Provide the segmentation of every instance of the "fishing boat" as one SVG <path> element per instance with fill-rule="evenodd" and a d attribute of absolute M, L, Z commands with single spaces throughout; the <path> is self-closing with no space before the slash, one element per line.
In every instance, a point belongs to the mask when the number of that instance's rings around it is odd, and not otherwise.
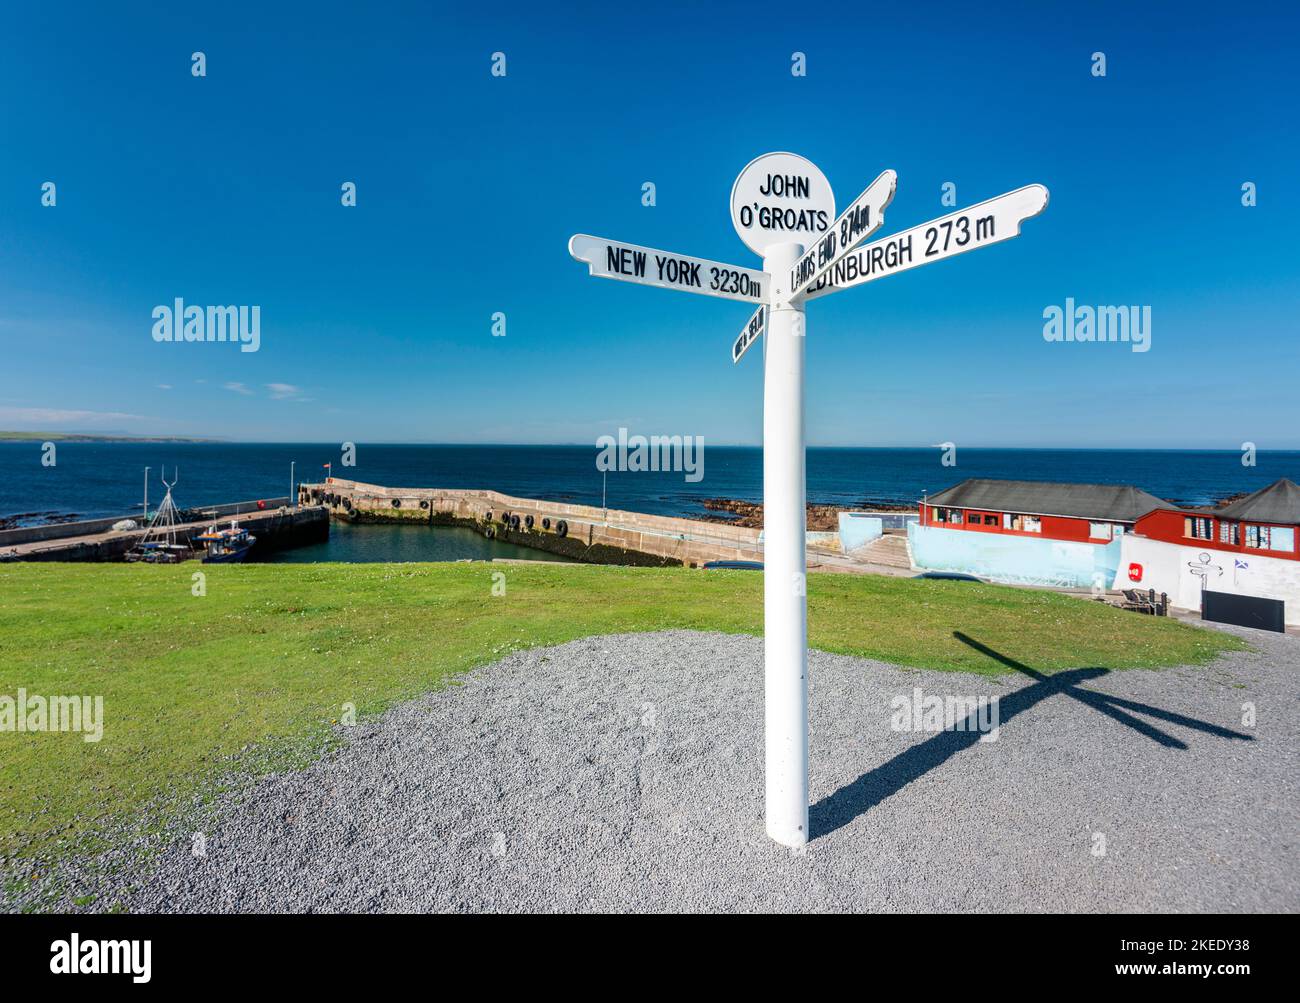
<path fill-rule="evenodd" d="M 143 537 L 124 557 L 129 562 L 141 562 L 153 564 L 175 564 L 193 555 L 190 546 L 177 542 L 178 510 L 172 498 L 172 489 L 179 478 L 177 473 L 170 484 L 163 477 L 162 481 L 167 490 Z"/>
<path fill-rule="evenodd" d="M 252 547 L 256 542 L 256 537 L 250 534 L 247 529 L 239 526 L 236 520 L 232 520 L 229 528 L 219 529 L 214 525 L 197 537 L 198 541 L 206 545 L 206 554 L 202 559 L 202 563 L 236 563 L 244 561 Z"/>

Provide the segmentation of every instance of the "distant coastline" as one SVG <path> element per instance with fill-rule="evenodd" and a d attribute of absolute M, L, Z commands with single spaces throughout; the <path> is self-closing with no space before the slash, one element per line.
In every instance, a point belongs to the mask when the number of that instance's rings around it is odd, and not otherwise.
<path fill-rule="evenodd" d="M 124 442 L 147 443 L 214 443 L 223 441 L 209 438 L 174 436 L 134 436 L 64 432 L 8 431 L 0 430 L 0 442 L 30 441 L 100 442 L 105 443 Z"/>

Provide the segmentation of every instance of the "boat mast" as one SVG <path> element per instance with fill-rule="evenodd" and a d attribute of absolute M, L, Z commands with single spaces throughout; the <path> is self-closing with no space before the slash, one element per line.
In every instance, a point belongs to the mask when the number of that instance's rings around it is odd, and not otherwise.
<path fill-rule="evenodd" d="M 155 513 L 140 544 L 161 538 L 169 546 L 174 546 L 176 535 L 177 510 L 172 497 L 172 489 L 179 479 L 177 469 L 171 482 L 166 482 L 165 474 L 160 474 L 160 479 L 166 488 L 166 492 Z"/>

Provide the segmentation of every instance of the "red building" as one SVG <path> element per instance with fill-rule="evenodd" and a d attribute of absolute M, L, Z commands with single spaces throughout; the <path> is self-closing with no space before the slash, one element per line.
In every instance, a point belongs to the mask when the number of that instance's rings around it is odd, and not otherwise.
<path fill-rule="evenodd" d="M 1212 619 L 1277 630 L 1285 626 L 1300 627 L 1300 531 L 1300 487 L 1284 478 L 1235 502 L 1212 509 L 1177 509 L 1167 504 L 1140 517 L 1134 532 L 1123 537 L 1114 587 L 1150 589 L 1169 594 L 1174 606 L 1197 611 Z"/>
<path fill-rule="evenodd" d="M 1172 509 L 1170 503 L 1132 486 L 999 480 L 971 478 L 925 499 L 919 511 L 922 526 L 1022 537 L 1099 544 L 1109 543 L 1117 536 L 1133 530 L 1140 517 L 1155 509 Z"/>
<path fill-rule="evenodd" d="M 1144 515 L 1137 521 L 1135 532 L 1141 536 L 1162 542 L 1206 549 L 1300 561 L 1297 529 L 1300 525 L 1300 487 L 1288 479 L 1282 479 L 1237 501 L 1216 509 L 1180 509 L 1163 502 L 1159 508 Z"/>

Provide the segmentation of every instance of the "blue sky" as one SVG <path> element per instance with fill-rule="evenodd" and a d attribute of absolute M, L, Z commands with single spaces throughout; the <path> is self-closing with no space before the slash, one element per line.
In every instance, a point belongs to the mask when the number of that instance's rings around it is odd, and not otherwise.
<path fill-rule="evenodd" d="M 831 180 L 841 208 L 886 166 L 900 177 L 882 235 L 943 214 L 941 185 L 954 181 L 960 207 L 1035 181 L 1051 189 L 1051 205 L 1016 240 L 822 298 L 808 306 L 808 442 L 827 445 L 1124 446 L 1297 448 L 1296 400 L 1298 272 L 1297 16 L 1293 6 L 945 4 L 738 4 L 630 5 L 182 4 L 15 6 L 0 45 L 0 428 L 183 434 L 280 441 L 590 442 L 621 425 L 646 434 L 695 434 L 714 444 L 761 441 L 761 356 L 731 366 L 729 346 L 750 312 L 744 304 L 594 279 L 566 254 L 567 237 L 581 231 L 758 268 L 727 214 L 731 182 L 752 157 L 788 149 L 814 160 Z M 192 304 L 260 304 L 262 349 L 153 342 L 151 310 L 180 296 Z M 1078 303 L 1151 305 L 1153 348 L 1044 342 L 1042 311 L 1072 296 Z M 340 206 L 342 182 L 358 184 L 357 207 Z M 807 53 L 807 77 L 790 75 L 793 51 Z M 194 50 L 207 54 L 207 77 L 190 76 Z M 1090 75 L 1092 52 L 1106 52 L 1107 77 Z M 1241 206 L 1242 182 L 1258 185 L 1258 206 Z M 57 183 L 57 207 L 40 206 L 44 181 Z M 507 77 L 489 74 L 493 51 L 506 53 Z M 507 313 L 507 337 L 491 337 L 493 312 Z M 657 206 L 641 206 L 642 182 L 657 184 Z"/>

